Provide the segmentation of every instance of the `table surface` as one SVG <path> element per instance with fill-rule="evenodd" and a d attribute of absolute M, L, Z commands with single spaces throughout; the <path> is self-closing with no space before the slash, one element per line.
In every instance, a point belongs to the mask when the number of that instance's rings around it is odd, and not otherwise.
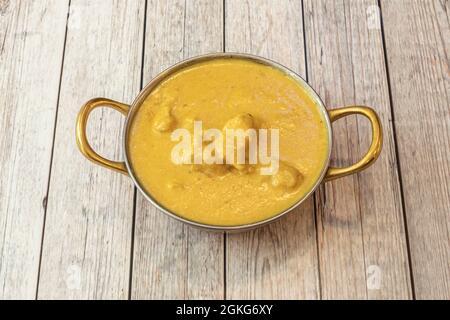
<path fill-rule="evenodd" d="M 0 298 L 49 299 L 129 299 L 172 298 L 251 299 L 255 298 L 300 299 L 420 299 L 433 298 L 450 299 L 450 33 L 449 24 L 450 0 L 308 0 L 298 1 L 186 0 L 93 1 L 83 0 L 0 0 Z M 139 194 L 128 177 L 97 166 L 83 158 L 75 144 L 75 120 L 82 103 L 100 95 L 130 104 L 141 88 L 162 70 L 183 59 L 207 52 L 247 52 L 276 60 L 302 75 L 322 96 L 328 108 L 355 104 L 372 106 L 381 117 L 385 139 L 382 156 L 366 171 L 324 184 L 296 210 L 275 223 L 253 231 L 236 234 L 211 233 L 192 228 L 162 214 Z M 370 139 L 370 124 L 364 118 L 351 116 L 334 123 L 333 163 L 340 166 L 356 162 L 367 149 Z M 123 116 L 109 109 L 95 110 L 89 122 L 89 136 L 95 149 L 110 158 L 122 159 L 121 135 Z"/>

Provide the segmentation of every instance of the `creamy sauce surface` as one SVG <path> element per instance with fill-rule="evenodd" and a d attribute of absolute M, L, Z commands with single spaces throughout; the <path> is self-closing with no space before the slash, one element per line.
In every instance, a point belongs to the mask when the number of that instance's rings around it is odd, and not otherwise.
<path fill-rule="evenodd" d="M 132 168 L 141 185 L 159 204 L 180 216 L 196 222 L 219 226 L 235 226 L 249 224 L 268 219 L 293 206 L 311 190 L 324 168 L 328 151 L 328 137 L 325 120 L 314 100 L 296 80 L 275 68 L 243 59 L 227 58 L 198 63 L 176 72 L 163 81 L 150 93 L 133 118 L 129 135 L 129 156 Z M 202 121 L 203 129 L 214 128 L 222 130 L 229 128 L 279 129 L 279 140 L 280 160 L 277 174 L 270 176 L 260 174 L 259 165 L 193 164 L 174 164 L 171 158 L 172 149 L 178 142 L 171 140 L 171 133 L 178 128 L 184 128 L 192 132 L 194 121 Z"/>

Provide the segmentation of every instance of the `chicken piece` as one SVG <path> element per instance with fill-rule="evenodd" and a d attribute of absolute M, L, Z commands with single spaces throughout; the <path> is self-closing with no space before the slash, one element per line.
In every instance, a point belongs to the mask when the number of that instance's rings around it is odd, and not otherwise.
<path fill-rule="evenodd" d="M 281 163 L 279 169 L 277 173 L 271 176 L 271 183 L 273 187 L 279 188 L 292 189 L 296 187 L 303 179 L 303 177 L 299 171 L 295 168 L 289 165 Z"/>
<path fill-rule="evenodd" d="M 250 129 L 256 129 L 254 117 L 251 114 L 246 113 L 235 116 L 233 119 L 228 120 L 223 128 L 223 133 L 225 138 L 224 145 L 224 156 L 226 156 L 226 133 L 227 129 L 239 130 L 243 130 L 245 132 Z M 233 165 L 236 169 L 242 172 L 249 172 L 248 168 L 249 166 L 248 162 L 249 156 L 249 143 L 250 139 L 248 135 L 245 138 L 245 146 L 240 145 L 238 146 L 236 141 L 233 142 L 234 146 L 234 153 L 235 157 Z M 237 160 L 237 154 L 240 152 L 245 152 L 245 164 L 238 164 L 236 160 Z"/>
<path fill-rule="evenodd" d="M 175 127 L 176 121 L 172 114 L 172 110 L 174 103 L 174 99 L 167 98 L 165 101 L 163 101 L 158 111 L 155 115 L 153 119 L 153 128 L 157 131 L 162 132 L 166 132 Z"/>
<path fill-rule="evenodd" d="M 247 113 L 243 114 L 241 114 L 229 120 L 228 120 L 223 129 L 225 132 L 226 130 L 227 129 L 241 129 L 245 131 L 245 130 L 249 129 L 254 128 L 254 119 L 252 115 Z"/>

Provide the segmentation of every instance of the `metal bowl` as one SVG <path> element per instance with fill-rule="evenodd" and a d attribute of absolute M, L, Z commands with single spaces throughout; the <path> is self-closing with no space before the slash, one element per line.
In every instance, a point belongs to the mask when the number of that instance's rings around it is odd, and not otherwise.
<path fill-rule="evenodd" d="M 366 168 L 374 162 L 380 154 L 382 146 L 382 128 L 378 117 L 373 109 L 363 106 L 352 106 L 330 110 L 327 110 L 322 100 L 312 87 L 300 76 L 286 67 L 273 61 L 253 55 L 238 53 L 213 53 L 188 59 L 176 64 L 162 72 L 150 81 L 139 94 L 131 105 L 126 104 L 103 98 L 96 98 L 89 101 L 82 107 L 78 115 L 76 129 L 76 135 L 77 143 L 82 154 L 95 163 L 130 176 L 135 185 L 145 197 L 149 201 L 160 210 L 171 217 L 193 226 L 215 231 L 242 231 L 259 227 L 278 219 L 298 206 L 316 190 L 320 183 L 358 172 Z M 129 148 L 128 144 L 131 124 L 136 113 L 151 91 L 163 81 L 179 70 L 198 63 L 215 59 L 243 59 L 275 68 L 295 79 L 308 93 L 323 116 L 328 134 L 328 149 L 326 161 L 318 178 L 310 190 L 291 207 L 276 214 L 272 217 L 250 224 L 231 226 L 220 226 L 201 223 L 182 217 L 161 205 L 141 184 L 137 178 L 135 171 L 129 160 Z M 332 122 L 350 114 L 359 114 L 365 116 L 370 120 L 372 127 L 372 142 L 365 156 L 355 164 L 344 168 L 328 167 L 332 148 Z M 90 145 L 86 136 L 86 127 L 90 112 L 97 107 L 110 107 L 120 112 L 126 116 L 124 131 L 122 137 L 125 162 L 118 162 L 106 159 L 95 152 Z"/>

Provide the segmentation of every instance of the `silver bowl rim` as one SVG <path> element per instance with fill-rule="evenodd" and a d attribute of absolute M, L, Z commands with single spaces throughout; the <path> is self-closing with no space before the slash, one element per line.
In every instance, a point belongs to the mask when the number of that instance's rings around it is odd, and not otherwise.
<path fill-rule="evenodd" d="M 211 53 L 192 57 L 181 61 L 173 65 L 161 72 L 150 81 L 140 92 L 134 100 L 126 117 L 122 135 L 124 155 L 126 167 L 130 177 L 137 188 L 145 198 L 162 212 L 175 219 L 195 227 L 212 231 L 244 231 L 260 227 L 275 221 L 296 208 L 308 198 L 318 187 L 324 178 L 328 169 L 331 155 L 332 145 L 332 128 L 330 119 L 325 105 L 320 97 L 314 89 L 299 75 L 295 72 L 279 63 L 272 60 L 255 55 L 243 53 Z M 227 226 L 213 225 L 202 223 L 187 219 L 166 208 L 150 195 L 140 183 L 135 174 L 132 166 L 129 160 L 128 136 L 133 117 L 148 95 L 159 83 L 175 72 L 194 64 L 215 59 L 242 59 L 247 60 L 276 68 L 296 80 L 310 95 L 316 103 L 319 108 L 325 122 L 328 133 L 328 149 L 327 156 L 320 174 L 315 183 L 308 192 L 290 207 L 269 218 L 249 224 Z"/>

